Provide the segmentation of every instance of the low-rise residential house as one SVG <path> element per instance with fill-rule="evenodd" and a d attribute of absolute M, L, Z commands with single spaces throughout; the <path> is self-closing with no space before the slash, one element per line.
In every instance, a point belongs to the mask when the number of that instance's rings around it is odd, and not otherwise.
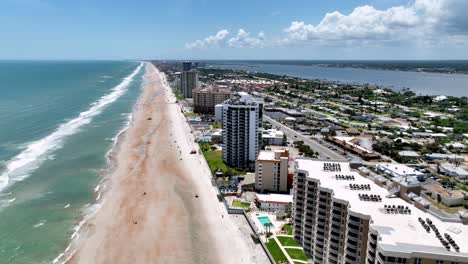
<path fill-rule="evenodd" d="M 398 154 L 400 157 L 408 159 L 415 160 L 419 158 L 420 158 L 420 154 L 414 151 L 399 151 Z"/>
<path fill-rule="evenodd" d="M 459 155 L 452 154 L 434 153 L 427 153 L 423 155 L 424 158 L 428 160 L 448 161 L 457 162 L 462 162 L 464 161 L 464 157 Z"/>
<path fill-rule="evenodd" d="M 464 205 L 465 195 L 467 194 L 463 191 L 459 190 L 449 190 L 437 183 L 432 183 L 434 184 L 430 184 L 423 186 L 424 191 L 423 192 L 424 194 L 429 196 L 431 197 L 438 202 L 443 204 L 447 206 L 457 206 Z"/>
<path fill-rule="evenodd" d="M 445 146 L 450 150 L 456 152 L 464 152 L 466 149 L 465 145 L 463 143 L 457 142 L 454 142 L 450 143 L 446 143 Z"/>
<path fill-rule="evenodd" d="M 352 136 L 355 135 L 360 135 L 360 131 L 354 128 L 347 128 L 346 130 L 347 134 Z"/>
<path fill-rule="evenodd" d="M 380 158 L 380 154 L 370 149 L 364 147 L 360 145 L 359 140 L 360 139 L 356 137 L 336 136 L 334 137 L 329 139 L 330 141 L 343 147 L 350 151 L 351 151 L 357 154 L 363 158 L 368 160 L 371 159 L 376 159 Z"/>
<path fill-rule="evenodd" d="M 441 165 L 440 168 L 441 173 L 442 173 L 449 176 L 454 177 L 461 179 L 467 179 L 468 177 L 468 171 L 460 167 L 445 165 Z"/>

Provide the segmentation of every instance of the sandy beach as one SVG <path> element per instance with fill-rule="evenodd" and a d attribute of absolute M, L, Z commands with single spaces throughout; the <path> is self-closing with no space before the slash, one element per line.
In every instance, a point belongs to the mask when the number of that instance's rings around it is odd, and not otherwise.
<path fill-rule="evenodd" d="M 212 186 L 209 171 L 201 155 L 189 153 L 197 146 L 172 92 L 165 81 L 164 76 L 152 65 L 147 62 L 144 88 L 137 104 L 132 123 L 119 143 L 118 149 L 113 157 L 116 165 L 109 178 L 102 205 L 98 212 L 86 221 L 79 233 L 79 239 L 72 244 L 76 250 L 67 263 L 257 263 L 255 253 L 246 242 L 245 234 L 241 234 L 221 203 L 217 199 L 215 190 Z"/>

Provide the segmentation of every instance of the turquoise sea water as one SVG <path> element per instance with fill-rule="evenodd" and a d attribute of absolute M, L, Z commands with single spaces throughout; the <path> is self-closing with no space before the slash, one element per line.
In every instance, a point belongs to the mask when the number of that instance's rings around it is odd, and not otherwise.
<path fill-rule="evenodd" d="M 114 136 L 126 125 L 133 106 L 141 90 L 144 67 L 139 67 L 139 62 L 6 62 L 0 62 L 0 263 L 51 263 L 66 247 L 75 227 L 86 212 L 91 209 L 96 197 L 94 189 L 101 178 L 101 174 L 107 165 L 106 153 L 112 148 Z"/>

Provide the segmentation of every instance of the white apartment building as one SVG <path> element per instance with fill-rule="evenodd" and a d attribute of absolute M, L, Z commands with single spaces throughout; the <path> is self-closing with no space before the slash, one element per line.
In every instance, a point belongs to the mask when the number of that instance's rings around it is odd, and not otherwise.
<path fill-rule="evenodd" d="M 347 263 L 392 264 L 396 263 L 417 264 L 453 264 L 468 263 L 468 226 L 461 223 L 443 221 L 421 210 L 399 198 L 387 198 L 388 190 L 361 176 L 355 171 L 351 169 L 348 162 L 299 158 L 296 162 L 296 171 L 294 179 L 294 191 L 292 220 L 294 229 L 294 238 L 303 245 L 305 253 L 311 257 L 314 263 Z"/>
<path fill-rule="evenodd" d="M 256 161 L 255 172 L 255 187 L 257 191 L 262 192 L 281 192 L 285 193 L 288 192 L 287 180 L 288 176 L 288 168 L 289 154 L 287 150 L 277 150 L 273 151 L 260 151 L 260 152 Z"/>
<path fill-rule="evenodd" d="M 223 112 L 222 116 L 223 132 L 223 149 L 222 154 L 224 163 L 233 168 L 253 168 L 259 151 L 261 146 L 261 131 L 263 111 L 263 102 L 245 93 L 241 93 L 223 103 Z"/>

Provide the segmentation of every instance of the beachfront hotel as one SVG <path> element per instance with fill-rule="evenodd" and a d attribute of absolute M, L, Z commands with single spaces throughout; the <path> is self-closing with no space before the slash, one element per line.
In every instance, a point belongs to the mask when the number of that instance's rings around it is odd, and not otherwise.
<path fill-rule="evenodd" d="M 193 105 L 195 113 L 204 114 L 215 114 L 215 106 L 222 103 L 227 100 L 231 97 L 231 92 L 229 89 L 222 87 L 210 87 L 212 86 L 201 89 L 193 90 Z"/>
<path fill-rule="evenodd" d="M 288 151 L 283 149 L 284 150 L 264 151 L 260 151 L 260 152 L 256 161 L 255 172 L 255 189 L 260 192 L 281 192 L 285 193 L 288 192 L 288 186 L 287 182 L 288 178 L 288 167 L 289 155 Z"/>
<path fill-rule="evenodd" d="M 304 248 L 305 253 L 311 257 L 314 263 L 350 263 L 389 264 L 393 263 L 422 264 L 453 264 L 468 263 L 468 225 L 463 225 L 460 219 L 442 220 L 429 213 L 418 209 L 411 204 L 398 197 L 392 198 L 387 189 L 383 188 L 351 169 L 348 162 L 327 160 L 316 160 L 301 158 L 296 160 L 296 170 L 294 178 L 294 191 L 292 220 L 294 228 L 294 237 Z"/>
<path fill-rule="evenodd" d="M 261 134 L 263 103 L 260 99 L 255 98 L 245 93 L 239 93 L 232 98 L 225 101 L 222 105 L 222 111 L 223 137 L 222 152 L 223 162 L 229 166 L 235 168 L 253 168 L 261 145 Z"/>

